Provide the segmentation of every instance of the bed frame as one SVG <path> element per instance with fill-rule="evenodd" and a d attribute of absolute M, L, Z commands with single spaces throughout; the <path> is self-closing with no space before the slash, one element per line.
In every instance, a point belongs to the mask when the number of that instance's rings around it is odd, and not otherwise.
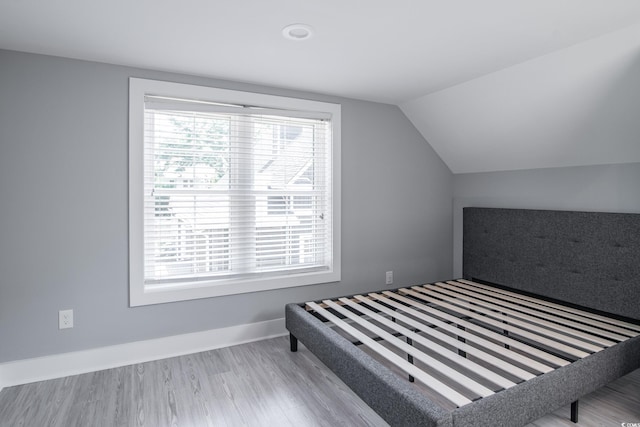
<path fill-rule="evenodd" d="M 521 426 L 572 402 L 572 419 L 577 419 L 577 399 L 640 367 L 640 214 L 627 214 L 464 208 L 463 279 L 331 299 L 286 305 L 286 325 L 291 334 L 291 350 L 296 352 L 298 339 L 392 426 Z"/>

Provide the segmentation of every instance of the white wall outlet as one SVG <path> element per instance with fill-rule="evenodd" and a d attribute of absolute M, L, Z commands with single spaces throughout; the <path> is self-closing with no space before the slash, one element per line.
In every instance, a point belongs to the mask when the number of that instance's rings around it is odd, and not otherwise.
<path fill-rule="evenodd" d="M 390 285 L 393 284 L 393 271 L 387 271 L 386 274 L 386 285 Z"/>
<path fill-rule="evenodd" d="M 71 309 L 67 310 L 60 310 L 59 313 L 59 329 L 62 329 L 73 328 L 74 324 L 73 315 L 73 311 L 74 310 Z"/>

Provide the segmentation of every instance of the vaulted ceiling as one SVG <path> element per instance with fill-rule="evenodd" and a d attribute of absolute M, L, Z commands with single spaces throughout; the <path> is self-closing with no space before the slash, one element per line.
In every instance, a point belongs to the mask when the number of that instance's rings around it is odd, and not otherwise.
<path fill-rule="evenodd" d="M 640 162 L 640 1 L 634 0 L 422 0 L 301 1 L 297 0 L 115 0 L 96 2 L 81 0 L 7 0 L 0 3 L 0 48 L 212 77 L 399 105 L 454 173 L 632 162 Z M 305 42 L 283 38 L 281 30 L 292 22 L 311 25 L 313 35 Z"/>

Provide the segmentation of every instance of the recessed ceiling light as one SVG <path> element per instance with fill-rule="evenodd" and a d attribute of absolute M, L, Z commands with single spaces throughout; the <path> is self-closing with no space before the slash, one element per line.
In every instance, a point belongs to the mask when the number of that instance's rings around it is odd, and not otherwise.
<path fill-rule="evenodd" d="M 309 39 L 313 34 L 313 30 L 311 26 L 304 24 L 292 24 L 283 28 L 282 33 L 285 38 L 298 41 L 305 40 Z"/>

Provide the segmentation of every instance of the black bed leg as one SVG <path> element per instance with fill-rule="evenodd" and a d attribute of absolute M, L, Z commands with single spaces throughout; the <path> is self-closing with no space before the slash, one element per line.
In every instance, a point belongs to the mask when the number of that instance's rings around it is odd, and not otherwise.
<path fill-rule="evenodd" d="M 458 349 L 458 355 L 462 356 L 462 357 L 466 358 L 466 352 L 462 350 Z M 466 342 L 465 338 L 458 336 L 458 341 L 459 341 L 463 343 L 467 343 Z M 456 326 L 461 330 L 465 331 L 465 327 L 460 325 Z"/>
<path fill-rule="evenodd" d="M 578 421 L 578 407 L 579 401 L 577 400 L 571 403 L 571 421 L 575 423 L 579 422 Z"/>
<path fill-rule="evenodd" d="M 507 330 L 503 330 L 503 335 L 507 337 L 509 336 L 509 331 Z M 508 344 L 504 344 L 504 348 L 506 349 L 510 349 L 510 346 Z M 502 313 L 506 318 L 507 314 L 506 313 Z M 505 319 L 503 322 L 504 323 L 508 323 Z"/>
<path fill-rule="evenodd" d="M 290 332 L 290 351 L 292 352 L 296 352 L 298 348 L 298 341 L 296 337 L 292 334 Z"/>
<path fill-rule="evenodd" d="M 414 360 L 412 355 L 408 354 L 407 357 L 408 362 L 412 364 L 414 363 Z M 412 339 L 407 337 L 406 340 L 408 345 L 413 345 L 412 340 Z M 409 382 L 414 382 L 415 380 L 413 376 L 411 375 L 409 375 L 408 380 L 409 378 Z"/>

